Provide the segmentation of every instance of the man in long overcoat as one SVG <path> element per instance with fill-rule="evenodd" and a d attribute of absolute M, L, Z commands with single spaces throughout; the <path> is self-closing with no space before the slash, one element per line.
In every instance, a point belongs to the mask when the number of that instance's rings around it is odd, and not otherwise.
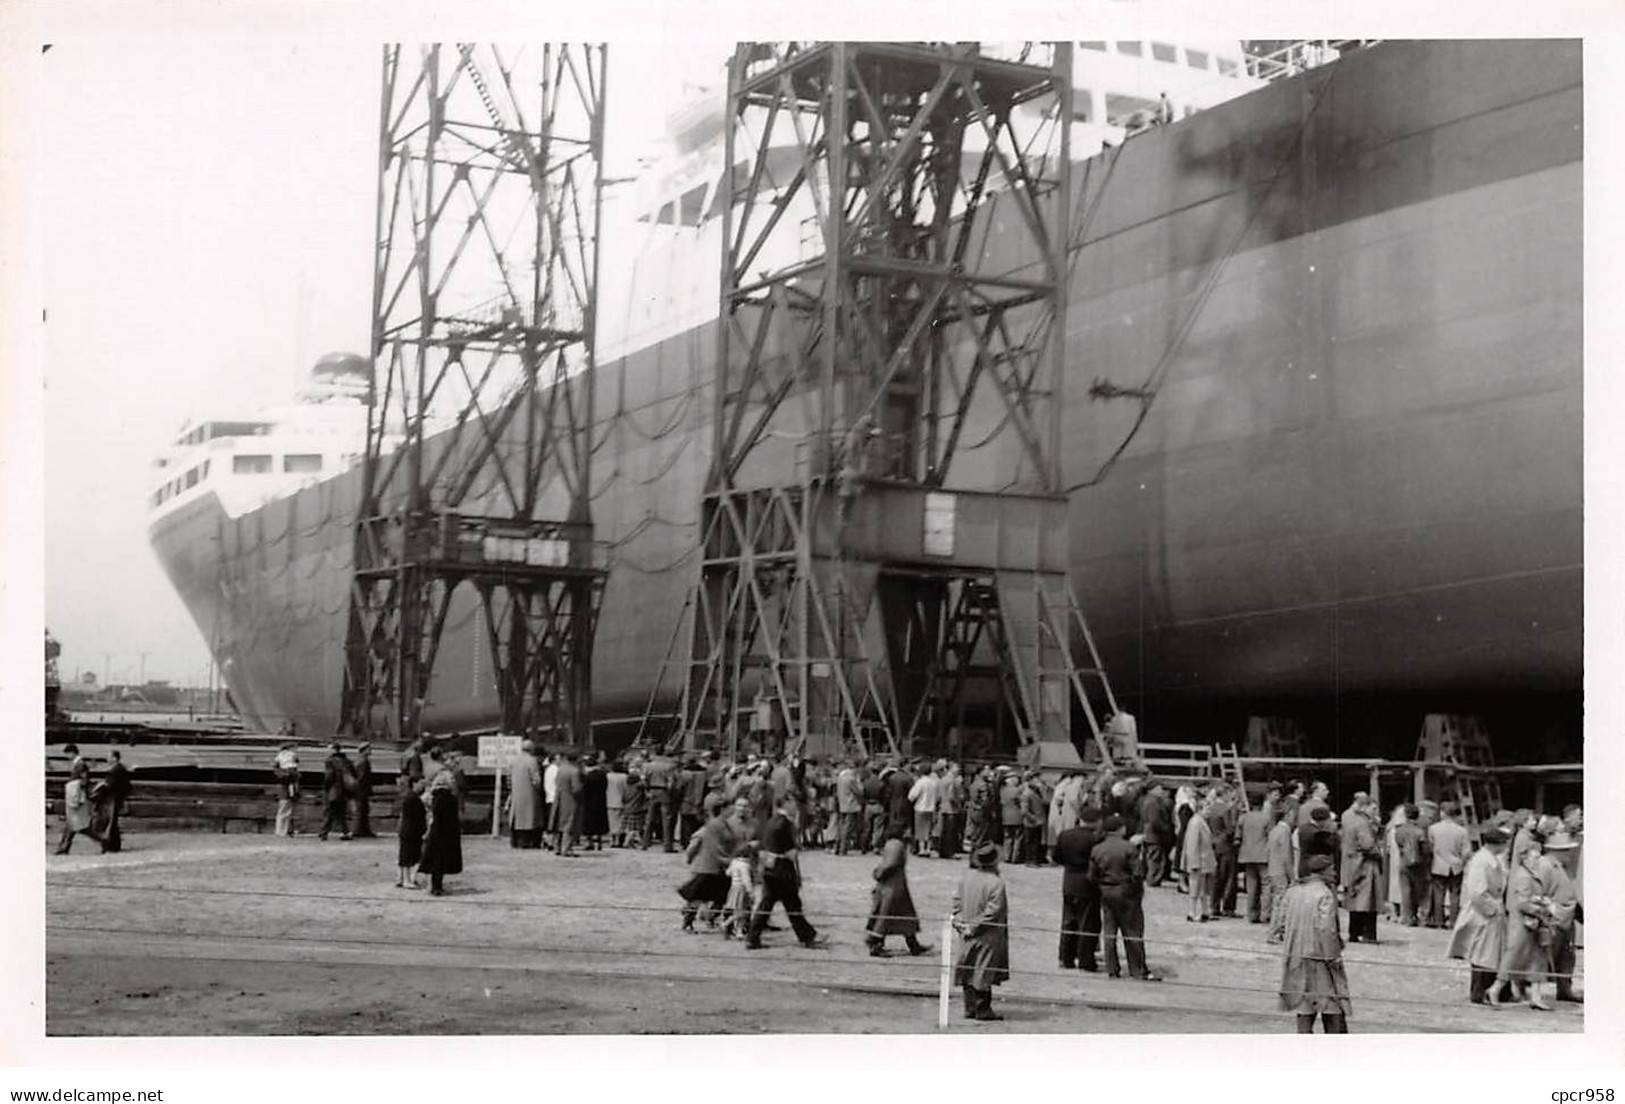
<path fill-rule="evenodd" d="M 885 938 L 889 935 L 902 935 L 910 955 L 917 956 L 930 952 L 931 947 L 918 941 L 920 927 L 907 880 L 906 868 L 909 849 L 903 837 L 901 826 L 896 826 L 884 844 L 879 862 L 873 872 L 875 883 L 871 898 L 871 914 L 866 926 L 866 940 L 871 956 L 883 956 Z"/>
<path fill-rule="evenodd" d="M 1058 957 L 1062 969 L 1078 968 L 1091 973 L 1098 971 L 1097 953 L 1102 923 L 1100 891 L 1090 875 L 1090 854 L 1103 837 L 1101 810 L 1090 805 L 1081 809 L 1076 823 L 1059 834 L 1052 852 L 1052 859 L 1063 867 L 1062 886 L 1062 913 Z"/>
<path fill-rule="evenodd" d="M 582 813 L 580 802 L 582 782 L 577 753 L 571 751 L 562 756 L 555 781 L 556 793 L 553 817 L 554 846 L 556 854 L 565 857 L 574 857 L 574 848 L 581 831 Z"/>
<path fill-rule="evenodd" d="M 1489 995 L 1505 944 L 1505 898 L 1509 871 L 1505 862 L 1510 837 L 1502 828 L 1491 826 L 1482 833 L 1482 846 L 1471 858 L 1464 873 L 1462 890 L 1463 900 L 1449 950 L 1450 957 L 1467 960 L 1470 967 L 1470 1002 L 1482 1005 L 1490 1004 Z"/>
<path fill-rule="evenodd" d="M 1375 806 L 1364 793 L 1358 793 L 1343 818 L 1341 878 L 1345 906 L 1349 912 L 1349 942 L 1377 942 L 1377 915 L 1381 911 L 1383 898 L 1382 851 L 1375 824 Z"/>
<path fill-rule="evenodd" d="M 540 845 L 542 798 L 542 785 L 541 768 L 535 756 L 534 744 L 527 739 L 521 742 L 521 753 L 510 762 L 510 832 L 512 847 L 536 850 Z"/>
<path fill-rule="evenodd" d="M 999 847 L 990 841 L 980 844 L 972 856 L 971 867 L 963 876 L 953 898 L 952 913 L 954 930 L 963 938 L 963 945 L 956 961 L 954 981 L 963 991 L 966 1018 L 978 1020 L 999 1020 L 1004 1018 L 992 1010 L 992 988 L 1008 978 L 1010 969 L 1008 919 L 1008 902 L 1005 885 L 999 874 Z"/>
<path fill-rule="evenodd" d="M 370 806 L 372 766 L 370 758 L 371 745 L 369 741 L 359 746 L 353 770 L 353 786 L 354 824 L 352 833 L 355 838 L 376 838 L 370 824 Z"/>
<path fill-rule="evenodd" d="M 1499 970 L 1499 981 L 1527 987 L 1529 1007 L 1539 1010 L 1551 1010 L 1550 976 L 1554 971 L 1552 949 L 1557 940 L 1557 930 L 1573 925 L 1577 900 L 1565 870 L 1551 855 L 1543 853 L 1551 837 L 1562 830 L 1559 822 L 1553 817 L 1543 817 L 1532 833 L 1535 844 L 1525 849 L 1519 864 L 1509 875 L 1506 900 L 1507 910 L 1506 944 Z"/>
<path fill-rule="evenodd" d="M 1347 1033 L 1347 1018 L 1351 1011 L 1346 973 L 1341 959 L 1342 943 L 1338 933 L 1337 900 L 1328 880 L 1334 876 L 1335 856 L 1329 852 L 1333 842 L 1326 836 L 1313 836 L 1300 859 L 1304 873 L 1283 900 L 1284 923 L 1283 968 L 1280 996 L 1281 1009 L 1296 1013 L 1298 1033 L 1312 1033 L 1317 1014 L 1322 1020 L 1324 1033 Z"/>

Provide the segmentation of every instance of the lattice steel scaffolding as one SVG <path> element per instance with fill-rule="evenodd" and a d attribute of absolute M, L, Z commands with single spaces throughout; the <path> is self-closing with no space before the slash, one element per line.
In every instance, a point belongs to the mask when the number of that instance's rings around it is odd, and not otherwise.
<path fill-rule="evenodd" d="M 593 635 L 605 577 L 602 549 L 594 540 L 590 509 L 595 325 L 606 59 L 603 45 L 540 44 L 507 50 L 487 44 L 384 48 L 372 343 L 373 369 L 361 502 L 357 518 L 343 713 L 346 729 L 410 740 L 420 732 L 432 697 L 436 653 L 454 594 L 465 584 L 474 588 L 488 632 L 504 729 L 588 744 Z"/>
<path fill-rule="evenodd" d="M 1116 709 L 1066 577 L 1066 510 L 1059 469 L 1070 187 L 1071 45 L 801 43 L 741 43 L 730 62 L 721 214 L 723 233 L 712 468 L 702 504 L 702 560 L 677 742 L 737 748 L 748 738 L 814 752 L 945 750 L 969 703 L 990 704 L 1028 758 L 1076 763 L 1069 716 L 1078 701 L 1108 761 L 1096 708 Z"/>

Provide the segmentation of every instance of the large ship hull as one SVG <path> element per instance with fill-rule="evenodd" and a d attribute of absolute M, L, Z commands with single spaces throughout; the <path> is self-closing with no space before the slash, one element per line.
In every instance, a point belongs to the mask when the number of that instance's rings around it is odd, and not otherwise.
<path fill-rule="evenodd" d="M 1119 696 L 1149 733 L 1201 735 L 1224 717 L 1276 712 L 1312 714 L 1351 738 L 1379 700 L 1425 711 L 1468 711 L 1485 702 L 1561 700 L 1576 716 L 1582 680 L 1582 110 L 1578 43 L 1388 43 L 1141 136 L 1076 168 L 1082 240 L 1071 283 L 1065 417 L 1073 576 Z M 235 519 L 211 495 L 153 524 L 152 545 L 217 657 L 236 703 L 253 723 L 322 734 L 337 724 L 359 471 L 351 471 Z M 707 458 L 714 324 L 706 323 L 601 364 L 599 411 L 604 412 L 594 523 L 614 554 L 596 642 L 594 700 L 599 720 L 634 719 L 677 694 L 676 678 L 655 689 L 697 571 L 694 525 Z M 494 722 L 497 700 L 472 595 L 452 609 L 431 690 L 427 722 L 440 729 Z M 1157 385 L 1154 402 L 1090 397 L 1096 378 L 1127 388 Z"/>

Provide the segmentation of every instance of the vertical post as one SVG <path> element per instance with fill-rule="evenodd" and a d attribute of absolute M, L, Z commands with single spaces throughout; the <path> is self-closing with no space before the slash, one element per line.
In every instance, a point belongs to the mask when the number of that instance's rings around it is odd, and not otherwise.
<path fill-rule="evenodd" d="M 1371 799 L 1381 809 L 1380 784 L 1380 772 L 1379 765 L 1375 762 L 1368 765 L 1368 792 Z"/>
<path fill-rule="evenodd" d="M 1534 796 L 1534 809 L 1537 814 L 1541 815 L 1545 815 L 1545 806 L 1546 784 L 1544 779 L 1537 776 L 1535 783 Z"/>
<path fill-rule="evenodd" d="M 491 835 L 494 839 L 499 837 L 502 799 L 502 781 L 504 770 L 504 766 L 500 759 L 495 768 L 495 784 L 493 801 Z"/>
<path fill-rule="evenodd" d="M 952 917 L 944 917 L 940 941 L 941 957 L 939 984 L 938 1029 L 946 1029 L 948 1025 L 950 1004 L 952 973 L 954 931 Z"/>
<path fill-rule="evenodd" d="M 1426 768 L 1420 764 L 1415 764 L 1412 771 L 1413 783 L 1413 802 L 1419 805 L 1426 799 L 1426 787 L 1425 782 Z"/>

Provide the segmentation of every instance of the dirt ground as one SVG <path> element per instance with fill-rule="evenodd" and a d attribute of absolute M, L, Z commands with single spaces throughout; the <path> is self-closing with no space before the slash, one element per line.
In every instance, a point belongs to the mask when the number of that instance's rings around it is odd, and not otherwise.
<path fill-rule="evenodd" d="M 803 950 L 787 931 L 768 933 L 768 948 L 754 953 L 714 932 L 679 934 L 674 889 L 686 872 L 678 855 L 610 850 L 567 860 L 485 837 L 464 837 L 466 874 L 448 880 L 449 897 L 394 888 L 395 842 L 136 832 L 119 855 L 77 854 L 47 857 L 47 1032 L 54 1035 L 182 1035 L 789 1032 L 935 1032 L 940 955 L 911 958 L 898 946 L 883 960 L 867 957 L 862 932 L 874 857 L 808 853 L 803 860 L 806 909 L 829 945 Z M 1060 903 L 1057 868 L 1007 868 L 1012 910 L 1012 979 L 996 992 L 1002 1024 L 962 1021 L 955 993 L 949 1030 L 1028 1033 L 1279 1032 L 1292 1030 L 1292 1018 L 1275 1009 L 1280 957 L 1244 919 L 1197 925 L 1184 922 L 1184 900 L 1168 887 L 1147 891 L 1148 956 L 1164 982 L 1148 983 L 1061 970 L 1055 962 Z M 1466 1003 L 1466 967 L 1446 958 L 1447 933 L 1382 923 L 1379 946 L 1351 946 L 1346 956 L 1357 1032 L 1580 1031 L 1582 1008 L 1484 1010 Z M 928 942 L 936 945 L 963 860 L 911 859 L 910 881 Z"/>

